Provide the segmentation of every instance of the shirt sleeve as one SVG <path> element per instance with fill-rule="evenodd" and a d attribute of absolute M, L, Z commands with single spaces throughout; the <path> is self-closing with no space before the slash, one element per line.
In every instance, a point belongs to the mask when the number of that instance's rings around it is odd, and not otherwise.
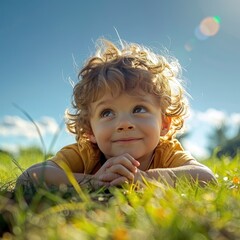
<path fill-rule="evenodd" d="M 61 149 L 51 160 L 59 166 L 61 167 L 61 164 L 64 163 L 70 168 L 72 172 L 84 173 L 84 163 L 82 158 L 77 144 L 71 144 Z"/>
<path fill-rule="evenodd" d="M 178 140 L 174 139 L 174 140 L 163 142 L 158 145 L 156 149 L 154 160 L 154 168 L 172 168 L 181 166 L 185 164 L 189 161 L 191 160 L 195 160 L 194 158 L 189 152 L 185 151 Z"/>

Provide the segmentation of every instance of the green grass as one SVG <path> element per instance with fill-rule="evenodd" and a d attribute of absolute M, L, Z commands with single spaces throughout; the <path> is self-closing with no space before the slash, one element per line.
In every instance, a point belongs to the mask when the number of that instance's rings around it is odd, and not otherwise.
<path fill-rule="evenodd" d="M 122 188 L 113 188 L 108 191 L 89 192 L 84 191 L 84 196 L 76 189 L 63 186 L 59 188 L 40 189 L 29 191 L 12 193 L 14 182 L 21 171 L 8 154 L 0 153 L 0 177 L 1 181 L 0 190 L 0 227 L 3 235 L 1 239 L 55 239 L 59 240 L 64 239 L 137 239 L 141 240 L 162 239 L 189 239 L 194 240 L 217 239 L 240 239 L 240 155 L 231 160 L 226 157 L 220 160 L 213 158 L 203 162 L 213 170 L 219 182 L 218 186 L 211 185 L 201 188 L 196 185 L 192 185 L 182 179 L 178 184 L 175 189 L 161 186 L 155 187 L 149 183 L 146 188 L 136 190 L 133 185 Z M 30 155 L 29 151 L 15 160 L 24 169 L 36 162 L 42 161 L 43 156 L 33 151 Z"/>

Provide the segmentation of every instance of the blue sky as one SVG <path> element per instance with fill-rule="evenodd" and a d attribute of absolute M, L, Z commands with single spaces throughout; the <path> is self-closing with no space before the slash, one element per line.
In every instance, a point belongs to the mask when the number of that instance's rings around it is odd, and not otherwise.
<path fill-rule="evenodd" d="M 114 41 L 118 40 L 115 27 L 123 40 L 146 45 L 158 51 L 168 48 L 170 54 L 178 58 L 184 70 L 182 75 L 186 81 L 188 91 L 192 97 L 190 101 L 193 113 L 188 125 L 192 134 L 191 139 L 186 145 L 191 150 L 201 151 L 200 146 L 204 147 L 207 143 L 207 137 L 213 127 L 218 125 L 223 120 L 229 123 L 239 124 L 239 97 L 240 81 L 239 77 L 240 33 L 239 29 L 240 21 L 240 2 L 236 0 L 184 0 L 180 1 L 166 0 L 162 1 L 154 0 L 124 0 L 120 1 L 100 0 L 79 1 L 73 0 L 66 1 L 62 0 L 0 0 L 0 104 L 0 148 L 6 148 L 13 149 L 17 145 L 39 144 L 39 139 L 36 135 L 36 131 L 23 113 L 12 104 L 16 103 L 22 108 L 38 123 L 47 146 L 49 146 L 52 137 L 63 117 L 65 109 L 71 106 L 72 87 L 68 80 L 77 81 L 77 70 L 76 63 L 80 68 L 84 61 L 94 50 L 94 43 L 98 38 L 103 36 Z M 204 18 L 218 16 L 219 22 L 219 31 L 214 35 L 206 38 L 197 34 L 201 22 Z M 55 150 L 75 140 L 63 130 L 55 146 Z"/>

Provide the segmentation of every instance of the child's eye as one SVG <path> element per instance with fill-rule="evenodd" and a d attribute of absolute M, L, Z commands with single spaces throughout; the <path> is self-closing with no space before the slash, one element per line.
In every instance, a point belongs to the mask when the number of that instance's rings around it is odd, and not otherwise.
<path fill-rule="evenodd" d="M 146 113 L 147 111 L 146 107 L 142 106 L 136 106 L 133 111 L 133 113 Z"/>
<path fill-rule="evenodd" d="M 106 109 L 102 111 L 100 115 L 101 118 L 112 117 L 114 114 L 112 110 L 110 109 Z"/>

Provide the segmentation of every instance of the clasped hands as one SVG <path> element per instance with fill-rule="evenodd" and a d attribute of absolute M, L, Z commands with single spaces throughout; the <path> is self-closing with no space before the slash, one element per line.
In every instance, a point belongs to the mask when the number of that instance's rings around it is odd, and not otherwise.
<path fill-rule="evenodd" d="M 95 183 L 99 186 L 104 186 L 108 187 L 113 186 L 119 186 L 125 183 L 135 183 L 140 180 L 141 182 L 142 175 L 144 172 L 139 169 L 140 163 L 136 160 L 130 155 L 130 154 L 126 153 L 125 154 L 115 157 L 113 157 L 107 160 L 104 164 L 93 177 L 94 177 Z"/>

